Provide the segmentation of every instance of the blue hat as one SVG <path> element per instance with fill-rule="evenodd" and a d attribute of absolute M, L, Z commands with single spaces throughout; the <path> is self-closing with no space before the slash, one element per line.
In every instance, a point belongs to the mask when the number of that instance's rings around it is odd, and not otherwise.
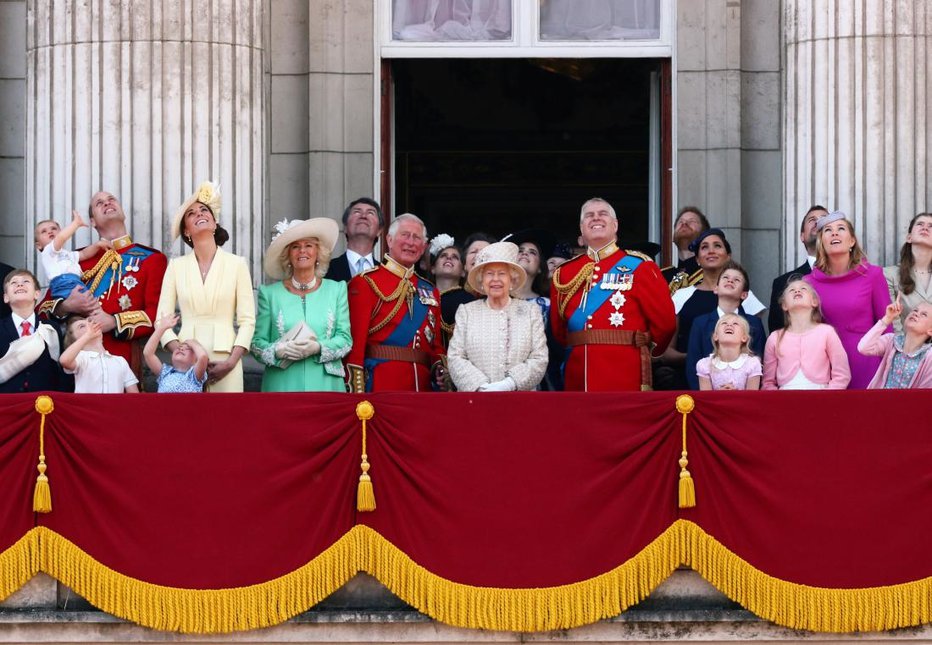
<path fill-rule="evenodd" d="M 698 250 L 703 240 L 709 236 L 712 235 L 718 236 L 722 241 L 729 256 L 732 252 L 731 247 L 723 231 L 719 228 L 711 228 L 704 231 L 689 245 L 688 250 L 695 254 L 698 253 Z"/>

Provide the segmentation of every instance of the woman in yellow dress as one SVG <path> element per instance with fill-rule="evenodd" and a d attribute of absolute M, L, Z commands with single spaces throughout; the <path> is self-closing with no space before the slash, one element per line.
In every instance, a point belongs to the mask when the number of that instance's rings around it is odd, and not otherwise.
<path fill-rule="evenodd" d="M 181 328 L 177 334 L 172 330 L 167 330 L 162 339 L 163 346 L 172 352 L 179 342 L 194 338 L 207 350 L 210 360 L 208 367 L 208 392 L 243 392 L 242 356 L 249 350 L 255 327 L 255 306 L 250 274 L 245 258 L 224 251 L 220 248 L 229 238 L 229 234 L 218 223 L 221 206 L 221 195 L 211 182 L 205 182 L 177 209 L 173 224 L 173 238 L 180 236 L 193 251 L 170 261 L 164 277 L 158 309 L 158 318 L 173 314 L 178 307 L 181 317 Z"/>

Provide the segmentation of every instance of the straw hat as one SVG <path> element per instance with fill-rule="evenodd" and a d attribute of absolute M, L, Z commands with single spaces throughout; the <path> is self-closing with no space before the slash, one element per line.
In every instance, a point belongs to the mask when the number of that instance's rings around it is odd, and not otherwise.
<path fill-rule="evenodd" d="M 182 221 L 185 213 L 194 203 L 199 202 L 207 206 L 210 210 L 216 222 L 219 223 L 221 206 L 221 195 L 218 187 L 209 181 L 204 181 L 195 192 L 186 199 L 176 211 L 172 225 L 172 239 L 173 241 L 181 235 Z"/>
<path fill-rule="evenodd" d="M 339 233 L 339 226 L 335 220 L 325 217 L 319 217 L 306 220 L 283 220 L 274 226 L 275 234 L 265 254 L 263 263 L 266 274 L 275 280 L 283 279 L 285 275 L 280 259 L 286 248 L 292 243 L 299 240 L 311 238 L 316 238 L 322 248 L 331 254 L 336 244 Z"/>
<path fill-rule="evenodd" d="M 467 276 L 467 281 L 472 288 L 479 293 L 483 293 L 481 275 L 483 267 L 493 264 L 503 264 L 513 270 L 514 278 L 511 287 L 512 291 L 520 289 L 528 278 L 525 271 L 517 262 L 518 246 L 511 242 L 496 242 L 485 247 L 478 252 L 475 265 Z"/>

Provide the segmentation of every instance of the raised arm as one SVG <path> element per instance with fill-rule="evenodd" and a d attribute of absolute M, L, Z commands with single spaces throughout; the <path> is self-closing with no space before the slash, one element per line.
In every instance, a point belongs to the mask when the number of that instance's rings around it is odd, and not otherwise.
<path fill-rule="evenodd" d="M 162 369 L 162 364 L 156 354 L 159 342 L 165 331 L 175 326 L 178 321 L 178 315 L 174 315 L 164 317 L 157 320 L 153 332 L 147 340 L 143 350 L 143 356 L 149 369 L 154 375 L 158 376 Z"/>

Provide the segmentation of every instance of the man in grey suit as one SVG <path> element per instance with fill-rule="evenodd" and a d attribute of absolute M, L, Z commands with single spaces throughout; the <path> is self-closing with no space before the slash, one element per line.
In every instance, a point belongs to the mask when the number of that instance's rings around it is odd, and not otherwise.
<path fill-rule="evenodd" d="M 325 277 L 332 280 L 348 281 L 357 274 L 379 264 L 374 254 L 374 246 L 384 226 L 384 217 L 378 202 L 370 198 L 362 197 L 351 202 L 344 211 L 342 220 L 347 243 L 347 252 L 333 259 Z"/>

